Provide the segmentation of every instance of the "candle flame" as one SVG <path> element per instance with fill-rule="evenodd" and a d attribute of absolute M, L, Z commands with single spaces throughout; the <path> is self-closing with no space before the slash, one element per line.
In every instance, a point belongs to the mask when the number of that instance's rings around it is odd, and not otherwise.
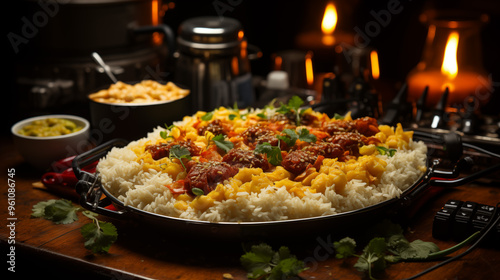
<path fill-rule="evenodd" d="M 333 34 L 334 31 L 337 24 L 338 17 L 337 16 L 337 11 L 335 5 L 332 3 L 330 3 L 326 6 L 324 15 L 321 26 L 322 31 L 325 35 L 329 35 Z"/>
<path fill-rule="evenodd" d="M 371 68 L 372 76 L 374 80 L 377 80 L 380 76 L 380 72 L 378 55 L 377 51 L 373 50 L 370 54 Z"/>
<path fill-rule="evenodd" d="M 447 42 L 444 55 L 443 62 L 441 69 L 441 72 L 445 75 L 447 75 L 450 79 L 454 79 L 457 75 L 458 72 L 457 55 L 459 36 L 457 32 L 452 32 L 449 36 Z"/>
<path fill-rule="evenodd" d="M 308 52 L 306 55 L 305 59 L 306 77 L 307 83 L 309 86 L 313 85 L 314 81 L 314 74 L 312 60 L 312 52 Z"/>
<path fill-rule="evenodd" d="M 151 2 L 151 6 L 152 24 L 154 25 L 158 25 L 159 23 L 159 2 L 158 0 L 154 0 Z M 152 35 L 153 44 L 158 46 L 162 44 L 163 37 L 162 36 L 159 32 L 154 32 Z"/>
<path fill-rule="evenodd" d="M 281 70 L 282 64 L 282 57 L 280 56 L 276 56 L 274 59 L 274 70 Z"/>

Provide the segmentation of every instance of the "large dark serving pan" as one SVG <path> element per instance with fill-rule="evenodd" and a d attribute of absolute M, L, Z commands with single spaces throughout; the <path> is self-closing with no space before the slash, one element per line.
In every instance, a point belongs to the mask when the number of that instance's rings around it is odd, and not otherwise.
<path fill-rule="evenodd" d="M 389 217 L 412 207 L 415 201 L 430 185 L 437 186 L 456 186 L 473 180 L 500 167 L 498 165 L 470 176 L 453 180 L 449 178 L 457 178 L 461 170 L 471 165 L 471 159 L 466 157 L 457 161 L 454 168 L 449 171 L 436 170 L 437 161 L 428 163 L 428 169 L 416 182 L 399 196 L 368 207 L 332 215 L 279 221 L 249 222 L 221 222 L 217 223 L 184 219 L 160 215 L 125 205 L 101 186 L 98 174 L 91 174 L 81 169 L 103 157 L 113 147 L 123 147 L 128 143 L 121 139 L 115 139 L 75 158 L 73 162 L 73 169 L 79 181 L 77 185 L 77 191 L 80 195 L 80 204 L 87 209 L 109 217 L 125 221 L 133 221 L 165 228 L 170 233 L 175 233 L 184 236 L 194 235 L 227 240 L 240 240 L 256 238 L 272 238 L 278 236 L 300 236 L 333 230 L 350 226 L 383 217 Z M 456 143 L 456 138 L 452 136 L 452 147 L 462 149 L 461 143 Z M 111 210 L 107 208 L 112 203 L 115 209 Z"/>

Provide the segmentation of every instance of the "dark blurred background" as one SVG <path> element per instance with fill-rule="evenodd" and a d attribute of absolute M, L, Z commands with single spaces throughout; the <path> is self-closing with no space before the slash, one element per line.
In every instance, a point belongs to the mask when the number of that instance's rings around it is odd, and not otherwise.
<path fill-rule="evenodd" d="M 428 10 L 460 10 L 469 13 L 486 13 L 489 17 L 489 21 L 482 30 L 481 35 L 483 54 L 483 65 L 494 81 L 499 81 L 500 42 L 497 38 L 500 34 L 500 3 L 496 0 L 459 1 L 455 0 L 423 1 L 383 1 L 355 0 L 353 1 L 338 1 L 339 27 L 348 32 L 354 32 L 355 27 L 362 28 L 369 22 L 374 20 L 372 13 L 387 9 L 389 5 L 397 5 L 402 11 L 397 14 L 392 14 L 388 25 L 381 28 L 377 35 L 370 38 L 369 46 L 378 51 L 382 77 L 396 88 L 404 81 L 408 73 L 420 60 L 428 27 L 419 20 L 421 15 Z M 192 17 L 210 15 L 237 18 L 242 24 L 249 43 L 259 47 L 262 52 L 262 57 L 251 62 L 252 75 L 265 77 L 272 69 L 272 54 L 279 51 L 297 48 L 296 37 L 301 33 L 320 30 L 321 22 L 327 1 L 285 0 L 270 1 L 252 0 L 176 1 L 162 1 L 164 9 L 162 22 L 169 25 L 176 33 L 181 22 Z M 18 64 L 36 64 L 40 56 L 49 55 L 36 47 L 36 42 L 43 33 L 43 26 L 35 37 L 20 45 L 17 53 L 13 52 L 12 43 L 4 36 L 7 47 L 3 53 L 8 65 L 6 80 L 7 87 L 2 90 L 2 111 L 9 117 L 3 123 L 2 131 L 7 135 L 11 125 L 18 120 L 35 114 L 77 112 L 75 108 L 84 108 L 86 104 L 55 106 L 47 106 L 43 108 L 31 108 L 25 105 L 26 101 L 19 87 L 19 74 L 15 70 Z M 32 19 L 36 10 L 27 10 L 25 2 L 34 3 L 38 1 L 17 1 L 8 12 L 7 33 L 20 33 L 23 25 L 23 17 Z M 97 32 L 89 27 L 87 32 Z M 76 18 L 74 24 L 80 24 Z M 493 92 L 494 97 L 499 92 Z"/>

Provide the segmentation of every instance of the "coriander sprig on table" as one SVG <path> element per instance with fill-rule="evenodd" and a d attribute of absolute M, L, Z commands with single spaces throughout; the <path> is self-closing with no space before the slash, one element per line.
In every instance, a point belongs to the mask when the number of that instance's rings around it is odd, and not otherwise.
<path fill-rule="evenodd" d="M 359 271 L 367 273 L 369 278 L 373 280 L 375 272 L 385 270 L 391 263 L 408 262 L 434 261 L 445 257 L 459 250 L 479 237 L 480 232 L 476 232 L 462 242 L 449 248 L 441 250 L 435 243 L 420 240 L 408 241 L 403 234 L 403 230 L 400 225 L 392 223 L 386 219 L 368 230 L 371 239 L 359 254 L 357 250 L 358 245 L 353 238 L 347 237 L 333 243 L 335 258 L 340 259 L 355 257 L 357 260 L 353 267 Z M 247 271 L 247 277 L 250 279 L 263 279 L 267 280 L 280 279 L 289 279 L 308 269 L 303 262 L 297 259 L 294 255 L 290 254 L 290 250 L 286 247 L 281 247 L 278 252 L 273 251 L 271 247 L 264 243 L 253 246 L 251 251 L 247 252 L 241 256 L 240 261 L 243 266 Z"/>
<path fill-rule="evenodd" d="M 284 246 L 280 247 L 278 251 L 274 251 L 269 245 L 263 243 L 261 244 L 252 246 L 251 250 L 242 255 L 240 259 L 241 264 L 247 269 L 247 277 L 250 279 L 258 279 L 273 280 L 288 279 L 297 275 L 301 272 L 308 269 L 303 262 L 297 259 L 295 255 L 292 255 L 289 249 Z"/>
<path fill-rule="evenodd" d="M 335 242 L 334 246 L 336 253 L 335 258 L 342 259 L 352 257 L 359 258 L 354 266 L 358 271 L 367 272 L 370 279 L 375 279 L 373 275 L 374 271 L 383 271 L 390 263 L 407 262 L 433 261 L 447 256 L 456 251 L 462 248 L 474 240 L 479 236 L 479 231 L 473 234 L 461 243 L 441 251 L 435 243 L 419 240 L 409 241 L 404 237 L 402 228 L 398 225 L 393 223 L 388 220 L 385 220 L 368 231 L 374 236 L 364 248 L 360 254 L 355 253 L 357 245 L 354 239 L 347 237 Z"/>
<path fill-rule="evenodd" d="M 93 221 L 81 227 L 81 233 L 85 241 L 84 247 L 94 253 L 107 253 L 110 247 L 116 240 L 118 235 L 116 228 L 112 223 L 101 221 L 97 219 L 97 214 L 87 210 L 85 210 L 81 213 Z M 51 200 L 39 202 L 33 206 L 31 216 L 35 218 L 44 218 L 52 221 L 56 224 L 69 224 L 78 220 L 77 212 L 82 209 L 73 205 L 71 201 L 64 199 L 51 199 Z"/>

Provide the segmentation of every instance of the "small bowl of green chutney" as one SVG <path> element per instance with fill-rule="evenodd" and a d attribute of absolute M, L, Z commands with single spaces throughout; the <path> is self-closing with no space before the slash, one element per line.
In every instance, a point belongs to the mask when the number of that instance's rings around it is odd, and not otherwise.
<path fill-rule="evenodd" d="M 87 150 L 90 145 L 89 140 L 89 133 L 90 123 L 85 119 L 77 116 L 69 115 L 45 115 L 26 119 L 18 122 L 11 127 L 14 145 L 26 162 L 38 169 L 42 170 L 49 169 L 54 162 L 64 158 L 76 155 Z"/>

